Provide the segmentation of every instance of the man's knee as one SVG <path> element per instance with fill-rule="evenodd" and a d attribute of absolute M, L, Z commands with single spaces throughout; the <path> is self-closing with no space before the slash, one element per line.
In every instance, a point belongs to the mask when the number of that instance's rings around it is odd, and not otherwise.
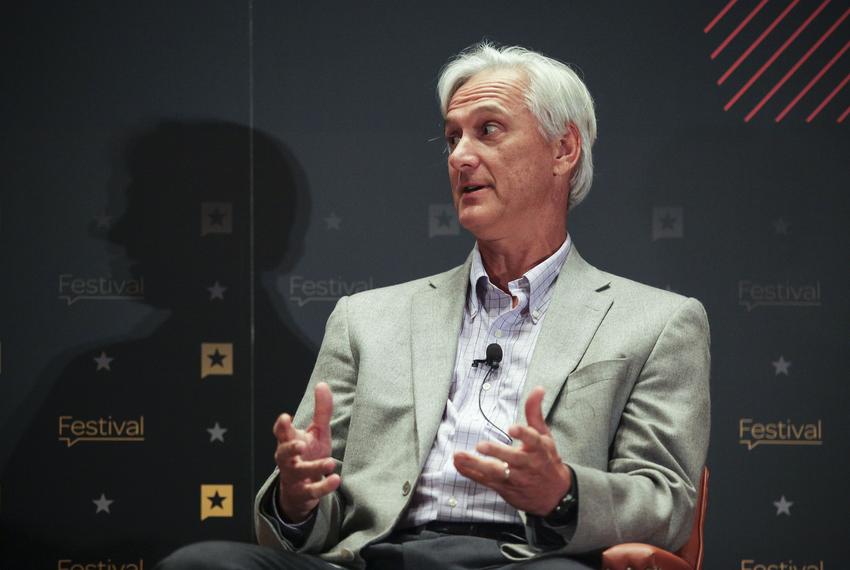
<path fill-rule="evenodd" d="M 179 549 L 160 562 L 153 570 L 332 570 L 333 566 L 315 557 L 276 550 L 255 544 L 238 542 L 218 541 L 211 541 L 192 544 Z"/>
<path fill-rule="evenodd" d="M 245 551 L 253 545 L 223 541 L 209 541 L 187 545 L 177 550 L 161 561 L 153 570 L 194 570 L 198 569 L 223 570 L 246 570 L 251 567 L 245 563 L 253 558 Z"/>

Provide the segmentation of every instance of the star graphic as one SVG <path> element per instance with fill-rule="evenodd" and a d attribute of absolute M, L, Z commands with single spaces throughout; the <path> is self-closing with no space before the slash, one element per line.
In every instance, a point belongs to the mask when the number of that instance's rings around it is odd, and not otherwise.
<path fill-rule="evenodd" d="M 780 500 L 772 502 L 777 510 L 776 515 L 785 514 L 791 517 L 790 508 L 794 503 L 787 500 L 782 494 Z"/>
<path fill-rule="evenodd" d="M 97 363 L 96 371 L 104 370 L 111 371 L 110 363 L 114 360 L 114 357 L 108 357 L 103 350 L 99 356 L 92 359 Z"/>
<path fill-rule="evenodd" d="M 210 359 L 210 366 L 224 366 L 224 359 L 228 355 L 221 354 L 218 348 L 216 348 L 215 352 L 206 356 Z"/>
<path fill-rule="evenodd" d="M 787 235 L 788 233 L 789 224 L 782 218 L 779 218 L 775 220 L 774 219 L 773 224 L 776 234 L 781 235 Z"/>
<path fill-rule="evenodd" d="M 214 495 L 206 498 L 211 502 L 210 508 L 219 508 L 224 509 L 223 503 L 226 498 L 225 496 L 220 495 L 217 490 Z"/>
<path fill-rule="evenodd" d="M 94 216 L 96 223 L 96 227 L 100 229 L 101 228 L 108 229 L 111 223 L 112 218 L 109 214 L 104 211 Z"/>
<path fill-rule="evenodd" d="M 224 435 L 229 429 L 220 426 L 217 420 L 212 428 L 206 428 L 210 435 L 210 442 L 219 441 L 224 443 Z"/>
<path fill-rule="evenodd" d="M 216 208 L 207 214 L 210 219 L 210 223 L 213 225 L 223 226 L 224 216 L 225 218 L 226 213 Z"/>
<path fill-rule="evenodd" d="M 452 217 L 448 212 L 444 210 L 436 216 L 437 221 L 440 227 L 449 227 L 451 223 Z"/>
<path fill-rule="evenodd" d="M 102 512 L 106 512 L 107 514 L 111 514 L 110 505 L 115 501 L 106 498 L 105 493 L 102 492 L 100 497 L 91 501 L 96 505 L 97 509 L 95 514 Z"/>
<path fill-rule="evenodd" d="M 337 216 L 335 212 L 332 212 L 329 216 L 325 217 L 324 220 L 326 224 L 326 229 L 340 230 L 340 226 L 342 219 Z"/>
<path fill-rule="evenodd" d="M 661 223 L 662 229 L 668 230 L 672 230 L 674 228 L 677 218 L 668 212 L 659 219 Z"/>
<path fill-rule="evenodd" d="M 788 376 L 789 374 L 789 368 L 793 362 L 789 361 L 786 361 L 783 355 L 780 355 L 779 359 L 771 362 L 775 370 L 775 375 L 777 376 L 781 374 Z"/>
<path fill-rule="evenodd" d="M 210 292 L 210 301 L 217 299 L 224 300 L 224 293 L 228 288 L 223 286 L 216 280 L 214 284 L 206 289 Z"/>

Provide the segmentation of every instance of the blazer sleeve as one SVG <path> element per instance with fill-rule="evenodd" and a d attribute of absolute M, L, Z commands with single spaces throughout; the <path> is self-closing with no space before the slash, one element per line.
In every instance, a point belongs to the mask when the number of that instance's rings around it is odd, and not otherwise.
<path fill-rule="evenodd" d="M 331 423 L 332 445 L 332 456 L 336 463 L 336 473 L 341 471 L 349 423 L 356 390 L 357 370 L 357 357 L 350 341 L 348 322 L 348 298 L 344 297 L 339 300 L 327 322 L 324 338 L 307 389 L 294 418 L 294 426 L 304 430 L 309 424 L 313 416 L 315 384 L 322 381 L 326 382 L 332 391 L 334 408 Z M 325 551 L 338 542 L 345 500 L 341 489 L 322 498 L 317 509 L 315 523 L 301 544 L 296 544 L 281 533 L 269 503 L 274 487 L 279 484 L 277 468 L 266 481 L 257 494 L 254 505 L 255 517 L 255 528 L 259 544 L 279 549 L 316 554 Z"/>
<path fill-rule="evenodd" d="M 581 493 L 575 530 L 564 551 L 568 553 L 588 552 L 623 542 L 646 542 L 671 550 L 677 549 L 687 540 L 692 526 L 699 478 L 706 459 L 710 426 L 709 372 L 710 368 L 710 337 L 708 321 L 703 306 L 694 299 L 687 299 L 678 306 L 664 326 L 639 373 L 623 411 L 610 450 L 607 471 L 572 464 Z"/>

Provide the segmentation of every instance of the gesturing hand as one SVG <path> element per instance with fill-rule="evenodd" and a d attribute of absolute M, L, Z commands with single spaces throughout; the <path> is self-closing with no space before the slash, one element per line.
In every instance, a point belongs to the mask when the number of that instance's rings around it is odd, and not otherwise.
<path fill-rule="evenodd" d="M 336 490 L 341 482 L 339 475 L 333 474 L 335 463 L 331 456 L 331 438 L 330 421 L 333 409 L 332 393 L 328 385 L 322 381 L 316 385 L 313 418 L 306 430 L 295 429 L 290 414 L 282 414 L 277 420 L 274 426 L 274 433 L 278 441 L 275 456 L 275 460 L 279 469 L 279 506 L 288 520 L 296 523 L 305 520 L 317 505 L 321 497 Z"/>
<path fill-rule="evenodd" d="M 542 415 L 541 404 L 545 393 L 543 387 L 536 387 L 527 398 L 525 406 L 528 426 L 513 425 L 509 429 L 510 436 L 521 441 L 523 446 L 517 448 L 491 441 L 481 441 L 476 446 L 476 450 L 488 458 L 461 451 L 454 454 L 454 465 L 460 474 L 494 490 L 515 508 L 534 515 L 547 516 L 572 486 L 570 469 L 562 462 L 552 437 Z"/>

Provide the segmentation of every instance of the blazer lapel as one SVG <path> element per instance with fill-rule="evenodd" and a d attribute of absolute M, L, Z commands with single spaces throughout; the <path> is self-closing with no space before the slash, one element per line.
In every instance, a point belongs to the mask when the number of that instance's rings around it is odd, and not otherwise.
<path fill-rule="evenodd" d="M 412 367 L 416 434 L 418 443 L 418 459 L 420 467 L 427 457 L 444 413 L 453 375 L 458 340 L 461 329 L 471 262 L 471 255 L 464 265 L 431 278 L 426 286 L 413 296 L 411 326 Z"/>
<path fill-rule="evenodd" d="M 526 424 L 525 401 L 530 391 L 537 386 L 543 386 L 546 392 L 542 405 L 543 417 L 547 418 L 554 401 L 567 377 L 575 368 L 583 355 L 612 302 L 609 296 L 600 294 L 611 282 L 605 275 L 584 261 L 573 246 L 557 279 L 553 298 L 542 324 L 543 328 L 537 340 L 523 392 L 517 423 Z"/>

